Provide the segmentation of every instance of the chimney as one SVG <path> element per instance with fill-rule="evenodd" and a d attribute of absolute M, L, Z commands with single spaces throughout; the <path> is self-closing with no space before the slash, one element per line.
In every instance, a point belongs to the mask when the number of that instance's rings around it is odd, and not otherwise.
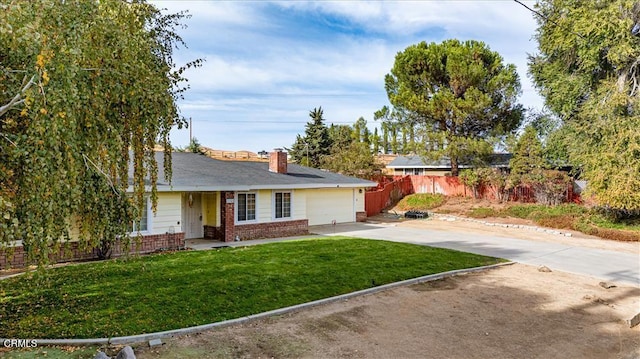
<path fill-rule="evenodd" d="M 276 148 L 269 154 L 269 171 L 277 173 L 286 174 L 287 172 L 287 153 L 280 148 Z"/>

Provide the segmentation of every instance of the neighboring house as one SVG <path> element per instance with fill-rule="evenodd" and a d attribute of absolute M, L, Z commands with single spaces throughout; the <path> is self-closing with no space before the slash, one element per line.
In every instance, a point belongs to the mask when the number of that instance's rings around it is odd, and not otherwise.
<path fill-rule="evenodd" d="M 387 167 L 393 175 L 415 175 L 438 176 L 451 176 L 450 158 L 443 158 L 439 160 L 431 160 L 415 155 L 412 156 L 399 156 L 389 163 Z M 503 153 L 491 154 L 488 159 L 488 166 L 495 168 L 500 168 L 506 170 L 509 168 L 509 162 L 512 156 L 511 154 Z M 459 169 L 472 168 L 472 164 L 462 161 L 459 165 Z"/>
<path fill-rule="evenodd" d="M 317 169 L 287 163 L 287 152 L 275 151 L 270 154 L 269 162 L 261 162 L 218 160 L 200 154 L 176 152 L 172 154 L 172 177 L 171 184 L 158 180 L 158 205 L 155 215 L 148 208 L 138 227 L 143 237 L 183 235 L 185 239 L 196 238 L 206 238 L 228 241 L 307 234 L 309 225 L 316 225 L 360 221 L 366 218 L 364 195 L 366 188 L 376 186 L 377 183 Z M 158 178 L 163 179 L 163 153 L 156 152 L 159 170 Z"/>

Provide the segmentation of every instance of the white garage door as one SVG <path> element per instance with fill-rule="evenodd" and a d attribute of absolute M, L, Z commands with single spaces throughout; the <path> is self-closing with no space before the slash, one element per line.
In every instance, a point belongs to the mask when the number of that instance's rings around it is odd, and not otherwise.
<path fill-rule="evenodd" d="M 334 219 L 336 223 L 355 222 L 354 198 L 353 189 L 337 189 L 328 189 L 308 190 L 307 195 L 307 214 L 310 225 L 331 224 Z"/>

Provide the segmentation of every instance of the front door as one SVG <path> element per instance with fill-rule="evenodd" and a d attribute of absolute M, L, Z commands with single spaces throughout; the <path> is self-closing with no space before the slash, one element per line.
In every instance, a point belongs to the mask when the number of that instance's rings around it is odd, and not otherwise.
<path fill-rule="evenodd" d="M 185 235 L 185 239 L 196 238 L 203 238 L 204 236 L 202 205 L 201 193 L 190 192 L 184 194 L 183 201 L 184 214 L 183 221 Z"/>

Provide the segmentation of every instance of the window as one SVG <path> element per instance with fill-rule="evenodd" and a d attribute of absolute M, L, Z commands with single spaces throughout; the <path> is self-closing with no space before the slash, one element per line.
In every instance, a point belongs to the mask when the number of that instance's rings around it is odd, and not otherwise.
<path fill-rule="evenodd" d="M 136 222 L 134 221 L 132 224 L 132 231 L 130 232 L 144 232 L 149 230 L 149 211 L 148 198 L 145 198 L 143 206 L 140 221 Z"/>
<path fill-rule="evenodd" d="M 236 205 L 237 212 L 237 222 L 247 221 L 251 221 L 256 219 L 256 193 L 237 193 L 237 207 Z"/>
<path fill-rule="evenodd" d="M 291 192 L 275 192 L 275 218 L 291 218 Z"/>

